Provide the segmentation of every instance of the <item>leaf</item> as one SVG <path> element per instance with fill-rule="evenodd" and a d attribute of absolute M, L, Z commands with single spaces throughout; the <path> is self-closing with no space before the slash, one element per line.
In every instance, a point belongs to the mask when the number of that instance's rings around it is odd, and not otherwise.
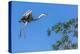
<path fill-rule="evenodd" d="M 54 50 L 58 50 L 59 48 L 55 45 L 53 43 L 52 47 Z"/>
<path fill-rule="evenodd" d="M 48 31 L 48 36 L 52 35 L 51 34 L 51 29 L 49 27 L 48 29 L 47 33 Z"/>
<path fill-rule="evenodd" d="M 62 25 L 63 24 L 59 23 L 53 27 L 52 26 L 52 30 L 56 32 L 57 33 L 61 31 L 62 29 Z"/>
<path fill-rule="evenodd" d="M 73 25 L 71 24 L 75 23 L 75 19 L 74 18 L 68 21 L 67 22 L 68 25 Z"/>
<path fill-rule="evenodd" d="M 73 43 L 72 45 L 72 49 L 74 49 L 78 48 L 78 47 L 77 43 Z"/>
<path fill-rule="evenodd" d="M 63 23 L 63 29 L 67 29 L 66 30 L 70 29 L 69 25 L 65 23 L 64 25 Z"/>
<path fill-rule="evenodd" d="M 75 32 L 73 33 L 74 35 L 74 36 L 78 37 L 78 31 L 76 30 L 72 32 Z"/>
<path fill-rule="evenodd" d="M 64 43 L 68 41 L 69 40 L 69 36 L 66 34 L 65 33 L 61 39 L 62 42 Z"/>
<path fill-rule="evenodd" d="M 57 41 L 56 45 L 59 46 L 63 43 L 59 40 L 60 41 Z"/>
<path fill-rule="evenodd" d="M 75 28 L 78 28 L 78 23 L 76 23 L 75 26 Z"/>

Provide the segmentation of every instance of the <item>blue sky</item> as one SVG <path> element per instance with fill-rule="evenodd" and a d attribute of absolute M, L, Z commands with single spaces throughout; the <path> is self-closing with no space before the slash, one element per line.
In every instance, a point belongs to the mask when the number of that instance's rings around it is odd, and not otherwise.
<path fill-rule="evenodd" d="M 52 50 L 52 49 L 51 45 L 61 38 L 61 34 L 54 34 L 56 33 L 51 34 L 51 37 L 48 37 L 47 32 L 48 27 L 50 27 L 54 25 L 59 22 L 64 22 L 72 18 L 74 18 L 78 16 L 77 11 L 77 5 L 70 5 L 56 4 L 48 4 L 44 3 L 46 4 L 40 3 L 35 3 L 21 2 L 12 2 L 12 7 L 11 22 L 12 24 L 10 25 L 12 26 L 11 29 L 12 36 L 11 34 L 12 39 L 11 37 L 12 41 L 12 52 L 23 52 L 27 51 L 25 52 L 38 51 L 43 51 Z M 19 38 L 20 27 L 23 26 L 24 26 L 24 25 L 18 22 L 23 15 L 27 10 L 28 10 L 30 9 L 32 10 L 32 14 L 34 18 L 35 18 L 41 14 L 42 13 L 46 13 L 49 15 L 45 17 L 41 17 L 43 18 L 37 21 L 33 22 L 32 22 L 27 25 L 25 31 L 26 29 L 26 35 L 25 39 L 24 37 Z M 75 42 L 75 39 L 74 40 Z"/>

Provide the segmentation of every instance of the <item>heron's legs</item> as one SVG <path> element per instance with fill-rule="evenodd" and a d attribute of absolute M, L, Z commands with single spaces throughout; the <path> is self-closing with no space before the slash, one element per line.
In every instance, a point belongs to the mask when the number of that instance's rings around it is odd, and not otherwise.
<path fill-rule="evenodd" d="M 24 26 L 23 25 L 20 29 L 20 35 L 19 36 L 20 38 L 24 36 L 25 39 L 26 35 L 26 27 Z"/>
<path fill-rule="evenodd" d="M 24 27 L 23 32 L 24 39 L 26 36 L 26 27 Z"/>

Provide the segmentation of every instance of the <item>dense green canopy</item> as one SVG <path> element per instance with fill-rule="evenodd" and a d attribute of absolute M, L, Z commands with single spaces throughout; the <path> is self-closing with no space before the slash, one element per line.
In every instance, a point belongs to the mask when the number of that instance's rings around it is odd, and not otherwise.
<path fill-rule="evenodd" d="M 51 36 L 51 33 L 54 33 L 52 31 L 54 31 L 56 34 L 61 33 L 62 34 L 62 38 L 56 42 L 55 44 L 52 45 L 52 47 L 54 50 L 59 50 L 59 49 L 62 49 L 63 50 L 63 49 L 75 49 L 78 48 L 78 42 L 77 41 L 78 41 L 78 18 L 73 18 L 65 22 L 60 22 L 55 25 L 48 28 L 48 35 L 50 37 Z M 72 38 L 76 38 L 76 40 L 77 40 L 76 43 L 75 42 L 73 43 L 72 40 L 70 39 L 70 36 L 72 36 Z M 72 35 L 69 34 L 72 34 Z M 75 41 L 75 40 L 74 40 Z"/>

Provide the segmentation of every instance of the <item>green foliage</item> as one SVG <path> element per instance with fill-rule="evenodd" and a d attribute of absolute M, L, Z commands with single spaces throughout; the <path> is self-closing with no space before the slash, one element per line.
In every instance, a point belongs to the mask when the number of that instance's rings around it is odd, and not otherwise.
<path fill-rule="evenodd" d="M 74 49 L 78 48 L 78 44 L 77 43 L 73 43 L 72 46 L 73 50 Z"/>
<path fill-rule="evenodd" d="M 52 48 L 56 50 L 61 49 L 76 49 L 78 46 L 77 41 L 76 43 L 72 43 L 72 39 L 71 41 L 69 36 L 70 36 L 69 34 L 74 34 L 72 35 L 71 35 L 74 39 L 75 36 L 77 40 L 78 36 L 78 18 L 74 18 L 72 19 L 71 19 L 67 21 L 62 23 L 60 22 L 55 25 L 51 27 L 51 29 L 48 28 L 48 34 L 49 38 L 53 30 L 55 33 L 61 33 L 62 34 L 62 38 L 56 42 L 56 43 L 52 45 Z"/>
<path fill-rule="evenodd" d="M 52 48 L 56 50 L 58 50 L 58 49 L 57 45 L 52 45 Z"/>
<path fill-rule="evenodd" d="M 55 31 L 57 33 L 61 31 L 62 29 L 62 25 L 63 24 L 59 23 L 55 25 L 55 28 L 53 25 L 52 30 L 53 31 Z"/>

